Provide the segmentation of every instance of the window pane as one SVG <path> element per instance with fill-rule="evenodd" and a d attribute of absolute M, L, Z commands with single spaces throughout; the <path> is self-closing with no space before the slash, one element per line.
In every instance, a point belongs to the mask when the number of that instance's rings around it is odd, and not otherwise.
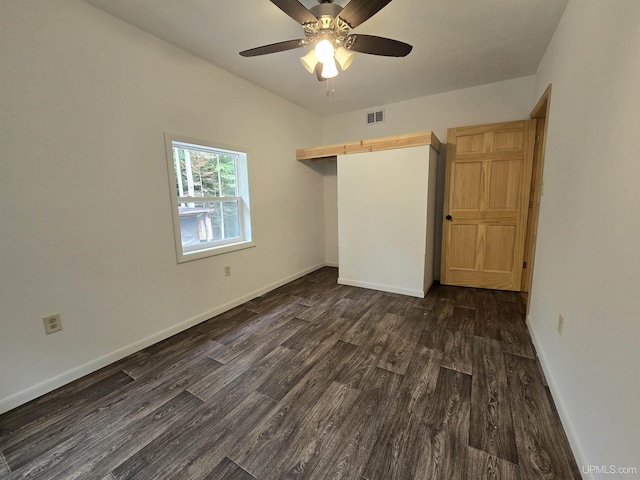
<path fill-rule="evenodd" d="M 202 246 L 207 243 L 235 239 L 240 237 L 238 209 L 238 200 L 220 202 L 195 202 L 181 205 L 178 209 L 179 213 L 182 244 L 183 248 Z"/>
<path fill-rule="evenodd" d="M 222 202 L 223 218 L 224 225 L 226 238 L 235 238 L 240 237 L 239 221 L 238 210 L 238 201 L 226 201 Z"/>
<path fill-rule="evenodd" d="M 237 155 L 229 153 L 193 148 L 181 147 L 179 143 L 174 143 L 173 153 L 176 176 L 176 194 L 180 197 L 206 197 L 237 196 Z"/>
<path fill-rule="evenodd" d="M 219 174 L 221 196 L 237 196 L 236 179 L 236 156 L 234 155 L 222 154 L 218 156 L 219 162 L 218 166 L 217 166 Z"/>

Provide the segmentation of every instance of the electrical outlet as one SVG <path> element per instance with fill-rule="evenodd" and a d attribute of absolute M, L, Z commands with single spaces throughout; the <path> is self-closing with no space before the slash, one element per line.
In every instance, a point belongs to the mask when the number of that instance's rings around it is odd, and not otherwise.
<path fill-rule="evenodd" d="M 62 326 L 60 314 L 58 313 L 43 317 L 43 321 L 45 329 L 46 335 L 51 334 L 56 332 L 62 330 Z"/>
<path fill-rule="evenodd" d="M 561 312 L 558 317 L 558 321 L 557 328 L 558 334 L 562 336 L 563 332 L 564 321 L 565 319 Z"/>
<path fill-rule="evenodd" d="M 224 273 L 225 277 L 227 277 L 231 276 L 231 266 L 229 265 L 225 265 L 224 268 Z"/>

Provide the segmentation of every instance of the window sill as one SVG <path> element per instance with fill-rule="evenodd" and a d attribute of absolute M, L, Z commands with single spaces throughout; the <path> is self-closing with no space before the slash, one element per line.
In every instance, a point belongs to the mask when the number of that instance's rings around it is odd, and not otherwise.
<path fill-rule="evenodd" d="M 220 255 L 236 251 L 254 247 L 257 245 L 252 241 L 243 241 L 235 243 L 201 250 L 188 253 L 179 252 L 177 261 L 179 264 L 208 257 Z"/>

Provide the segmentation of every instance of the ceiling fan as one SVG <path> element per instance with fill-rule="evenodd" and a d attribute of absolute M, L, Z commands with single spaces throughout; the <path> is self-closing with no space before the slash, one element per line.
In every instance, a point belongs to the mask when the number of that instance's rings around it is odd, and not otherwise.
<path fill-rule="evenodd" d="M 353 60 L 353 52 L 394 57 L 403 57 L 409 54 L 413 47 L 406 43 L 387 38 L 361 34 L 352 34 L 351 30 L 366 21 L 388 4 L 392 0 L 351 0 L 344 8 L 330 0 L 317 0 L 318 4 L 308 9 L 297 0 L 269 0 L 292 18 L 304 27 L 305 38 L 285 41 L 254 48 L 240 52 L 240 56 L 249 57 L 263 55 L 314 45 L 312 49 L 300 59 L 305 68 L 311 73 L 315 73 L 320 81 L 338 76 L 337 61 L 343 71 L 348 68 Z"/>

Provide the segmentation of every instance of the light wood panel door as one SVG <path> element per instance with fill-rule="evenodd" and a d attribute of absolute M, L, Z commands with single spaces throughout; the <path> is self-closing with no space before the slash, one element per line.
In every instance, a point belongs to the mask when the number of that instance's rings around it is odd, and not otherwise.
<path fill-rule="evenodd" d="M 468 127 L 452 128 L 448 130 L 442 253 L 441 283 L 455 285 L 519 291 L 521 286 L 529 197 L 536 126 L 536 119 Z"/>

